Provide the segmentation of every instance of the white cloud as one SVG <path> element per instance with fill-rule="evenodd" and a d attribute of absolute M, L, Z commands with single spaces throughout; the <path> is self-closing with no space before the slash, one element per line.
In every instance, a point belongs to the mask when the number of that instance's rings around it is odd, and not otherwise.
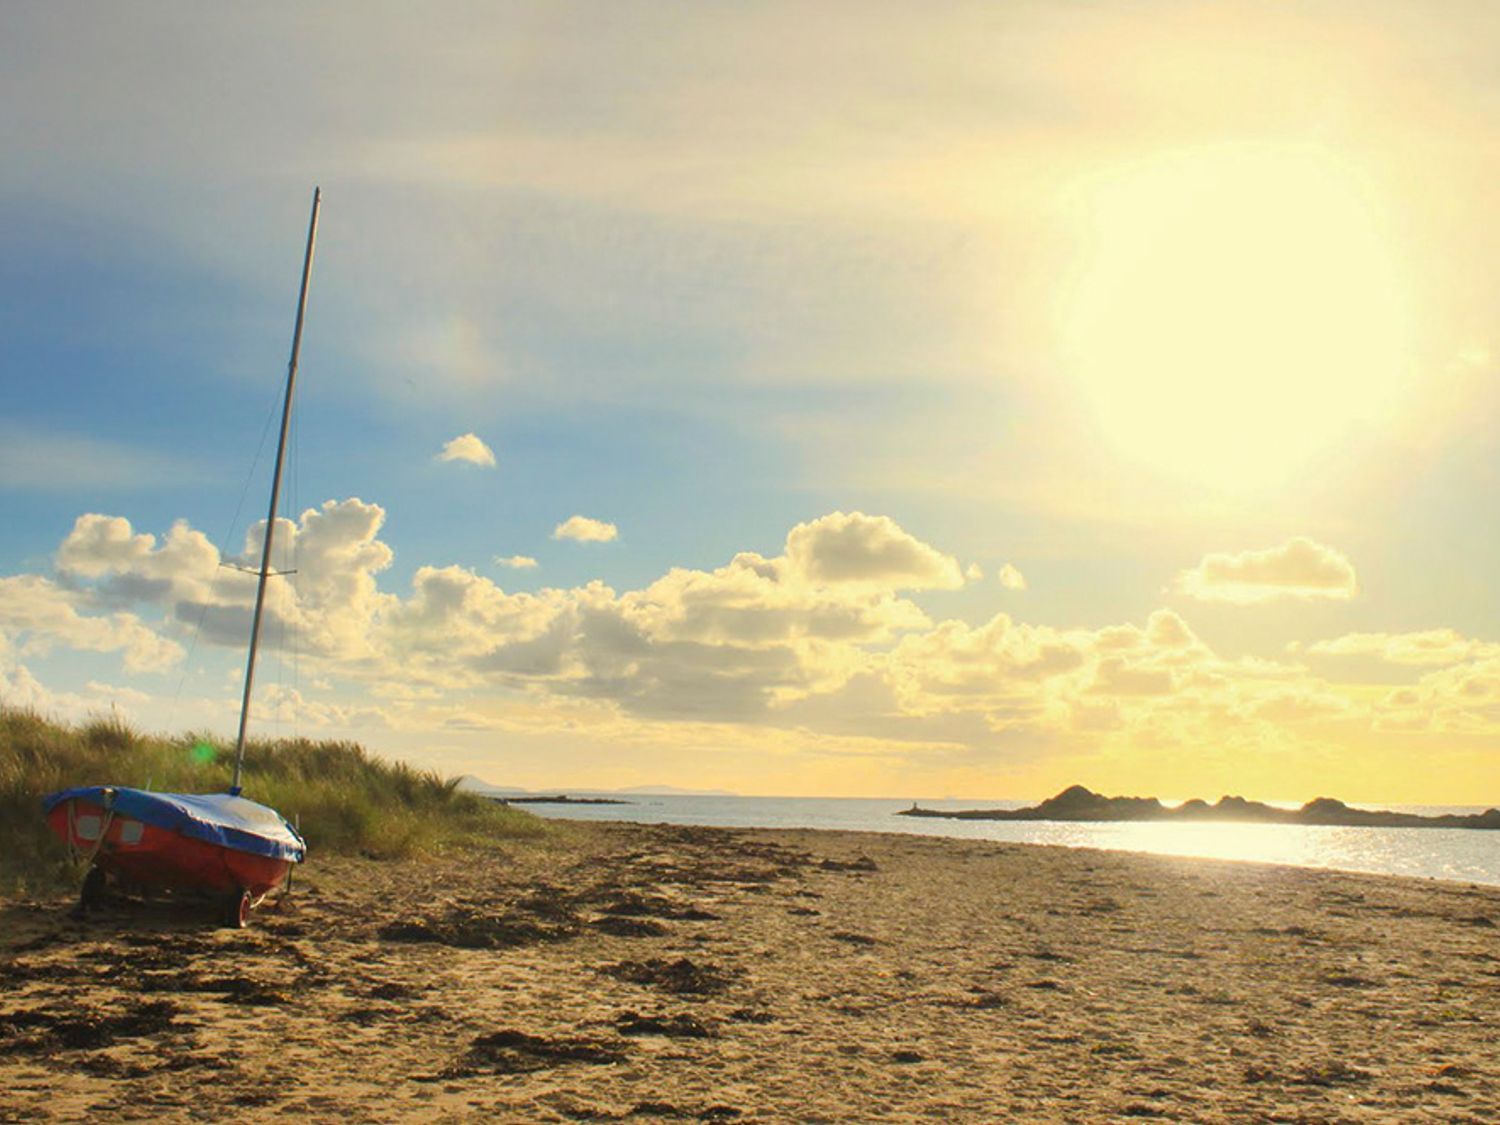
<path fill-rule="evenodd" d="M 1180 573 L 1174 581 L 1173 591 L 1196 599 L 1251 604 L 1286 597 L 1306 599 L 1318 598 L 1348 600 L 1358 592 L 1356 573 L 1349 559 L 1337 550 L 1304 537 L 1296 537 L 1277 547 L 1261 550 L 1248 550 L 1235 554 L 1217 553 L 1206 555 L 1197 567 Z"/>
<path fill-rule="evenodd" d="M 483 698 L 485 710 L 524 705 L 533 722 L 586 712 L 624 736 L 642 723 L 752 724 L 767 730 L 977 749 L 1020 746 L 1152 747 L 1152 753 L 1287 744 L 1333 724 L 1466 732 L 1500 727 L 1500 679 L 1482 646 L 1467 648 L 1467 662 L 1434 674 L 1375 707 L 1366 687 L 1325 682 L 1298 664 L 1217 656 L 1174 611 L 1159 608 L 1142 622 L 1067 629 L 995 616 L 983 624 L 931 620 L 906 592 L 948 588 L 965 580 L 956 560 L 886 518 L 836 512 L 792 527 L 779 554 L 740 553 L 715 570 L 673 568 L 643 587 L 618 592 L 602 583 L 516 594 L 462 566 L 418 566 L 405 592 L 380 589 L 393 553 L 379 537 L 385 514 L 377 505 L 353 499 L 327 502 L 278 528 L 278 539 L 297 551 L 297 576 L 271 584 L 271 618 L 299 631 L 306 681 L 337 685 L 314 701 L 288 695 L 266 700 L 271 710 L 335 729 L 382 722 L 412 730 L 410 708 L 433 709 L 432 728 Z M 161 667 L 181 650 L 132 611 L 153 612 L 179 632 L 202 616 L 202 641 L 242 650 L 254 582 L 225 569 L 201 535 L 180 522 L 164 538 L 136 532 L 126 520 L 94 514 L 80 519 L 58 553 L 67 585 L 29 574 L 0 580 L 0 646 L 8 695 L 40 699 L 35 681 L 13 658 L 59 646 L 122 653 L 128 671 Z M 1330 651 L 1377 651 L 1458 654 L 1464 639 L 1435 630 L 1430 634 L 1364 634 L 1322 643 Z M 255 559 L 263 530 L 259 524 L 247 535 L 242 559 Z"/>
<path fill-rule="evenodd" d="M 555 527 L 552 538 L 559 540 L 572 540 L 582 542 L 606 542 L 614 540 L 618 537 L 618 529 L 614 524 L 580 515 L 575 515 Z"/>
<path fill-rule="evenodd" d="M 1022 572 L 1010 563 L 1006 563 L 998 573 L 999 582 L 1004 588 L 1014 591 L 1024 591 L 1027 587 L 1027 581 Z"/>
<path fill-rule="evenodd" d="M 1176 685 L 1170 669 L 1134 664 L 1120 657 L 1112 656 L 1100 661 L 1096 669 L 1095 678 L 1089 689 L 1093 693 L 1116 697 L 1125 696 L 1164 696 L 1172 693 Z"/>
<path fill-rule="evenodd" d="M 533 569 L 538 566 L 538 562 L 535 558 L 518 554 L 511 556 L 495 556 L 492 561 L 499 566 L 512 569 Z"/>
<path fill-rule="evenodd" d="M 1167 609 L 1159 609 L 1149 614 L 1145 638 L 1152 644 L 1162 649 L 1185 649 L 1198 644 L 1198 639 L 1179 615 Z"/>
<path fill-rule="evenodd" d="M 1426 673 L 1415 684 L 1390 690 L 1376 705 L 1373 723 L 1377 729 L 1392 731 L 1434 731 L 1452 735 L 1476 734 L 1491 740 L 1500 729 L 1500 655 L 1487 657 Z"/>
<path fill-rule="evenodd" d="M 255 590 L 255 579 L 231 567 L 257 568 L 265 531 L 263 519 L 248 529 L 241 554 L 223 559 L 206 537 L 180 520 L 163 539 L 135 533 L 127 519 L 91 514 L 80 517 L 58 551 L 58 568 L 71 587 L 53 598 L 52 614 L 58 619 L 67 605 L 85 609 L 120 606 L 155 610 L 176 626 L 197 629 L 208 641 L 239 647 L 247 642 Z M 386 515 L 380 506 L 349 498 L 304 511 L 299 521 L 279 520 L 276 540 L 296 575 L 275 579 L 267 586 L 265 638 L 277 637 L 280 625 L 294 628 L 305 653 L 348 659 L 370 654 L 372 624 L 394 599 L 379 592 L 375 575 L 389 565 L 394 554 L 377 537 Z M 131 615 L 115 614 L 116 629 L 137 629 L 136 640 L 125 649 L 127 662 L 160 659 L 146 654 L 144 636 L 168 645 Z M 52 631 L 75 647 L 93 647 L 76 638 L 98 634 L 104 617 L 88 615 L 80 625 L 54 621 Z M 0 602 L 0 617 L 7 608 L 16 613 L 24 602 L 14 596 Z M 24 575 L 26 581 L 45 584 L 47 580 Z"/>
<path fill-rule="evenodd" d="M 58 696 L 51 691 L 24 665 L 0 659 L 0 699 L 6 706 L 34 711 L 44 714 L 56 714 L 60 709 Z"/>
<path fill-rule="evenodd" d="M 297 689 L 280 685 L 269 685 L 259 695 L 256 711 L 262 721 L 316 729 L 388 728 L 392 725 L 389 713 L 380 707 L 346 705 L 310 699 Z"/>
<path fill-rule="evenodd" d="M 54 691 L 37 678 L 26 665 L 17 663 L 7 657 L 0 643 L 0 704 L 10 707 L 32 710 L 49 718 L 77 722 L 108 713 L 120 714 L 132 721 L 140 710 L 153 702 L 153 696 L 140 690 L 89 680 L 80 691 Z"/>
<path fill-rule="evenodd" d="M 507 594 L 490 580 L 464 568 L 422 566 L 413 577 L 411 597 L 391 603 L 379 621 L 378 648 L 387 654 L 388 670 L 393 674 L 402 666 L 442 679 L 451 677 L 454 683 L 471 682 L 479 675 L 471 663 L 505 646 L 532 641 L 547 632 L 576 599 L 577 592 L 545 590 L 537 594 Z"/>
<path fill-rule="evenodd" d="M 1253 717 L 1280 726 L 1346 718 L 1359 714 L 1360 710 L 1351 700 L 1334 692 L 1299 685 L 1285 690 L 1272 690 L 1250 703 L 1248 710 Z"/>
<path fill-rule="evenodd" d="M 272 619 L 296 628 L 311 675 L 363 681 L 375 694 L 398 699 L 389 685 L 451 693 L 513 691 L 538 699 L 587 701 L 636 717 L 775 722 L 777 714 L 820 696 L 827 703 L 804 713 L 875 737 L 884 728 L 923 738 L 928 727 L 983 739 L 987 730 L 1063 731 L 1080 727 L 1126 731 L 1156 721 L 1167 707 L 1192 710 L 1207 691 L 1218 714 L 1249 699 L 1230 685 L 1250 674 L 1217 661 L 1176 613 L 1159 609 L 1144 624 L 1069 631 L 997 617 L 979 628 L 952 621 L 935 624 L 902 592 L 954 588 L 965 582 L 958 561 L 882 516 L 837 512 L 793 526 L 775 557 L 744 551 L 715 571 L 674 568 L 643 588 L 619 593 L 598 582 L 580 588 L 508 594 L 492 581 L 458 566 L 419 566 L 406 596 L 380 590 L 377 579 L 393 557 L 379 537 L 384 511 L 352 498 L 326 504 L 282 525 L 277 538 L 296 555 L 296 580 L 272 583 L 268 606 Z M 217 554 L 201 535 L 180 523 L 162 540 L 136 532 L 122 519 L 91 515 L 80 520 L 58 554 L 83 598 L 131 600 L 182 621 L 202 620 L 206 640 L 238 648 L 246 635 L 253 583 L 219 569 Z M 241 559 L 255 559 L 265 527 L 258 524 L 248 533 Z M 328 713 L 331 725 L 371 720 L 342 705 Z M 854 682 L 866 684 L 858 698 L 840 695 Z M 870 699 L 888 700 L 881 714 L 868 714 Z"/>
<path fill-rule="evenodd" d="M 1088 745 L 1113 744 L 1194 750 L 1233 742 L 1264 747 L 1295 737 L 1289 730 L 1317 721 L 1360 722 L 1365 710 L 1344 692 L 1319 680 L 1297 665 L 1255 660 L 1226 661 L 1203 643 L 1177 614 L 1163 608 L 1152 613 L 1144 625 L 1126 624 L 1071 630 L 1015 622 L 1002 613 L 978 628 L 951 620 L 905 636 L 882 664 L 896 690 L 901 712 L 937 727 L 963 714 L 978 716 L 993 733 L 1008 732 L 1030 740 L 1081 739 Z"/>
<path fill-rule="evenodd" d="M 905 589 L 953 589 L 963 586 L 964 578 L 956 560 L 910 535 L 888 517 L 837 512 L 794 527 L 787 537 L 786 556 L 793 570 L 812 583 L 867 583 Z"/>
<path fill-rule="evenodd" d="M 1403 665 L 1448 665 L 1479 657 L 1500 655 L 1500 645 L 1477 641 L 1463 636 L 1450 627 L 1409 633 L 1353 633 L 1312 644 L 1306 648 L 1307 654 L 1322 656 L 1371 656 L 1389 663 Z"/>
<path fill-rule="evenodd" d="M 96 613 L 87 593 L 66 589 L 43 577 L 31 575 L 0 578 L 0 637 L 14 644 L 21 654 L 43 654 L 58 646 L 82 651 L 119 652 L 127 672 L 162 671 L 182 658 L 183 650 L 179 644 L 158 634 L 134 614 L 122 612 Z"/>
<path fill-rule="evenodd" d="M 389 566 L 395 554 L 378 536 L 386 516 L 382 507 L 352 498 L 305 510 L 298 521 L 279 520 L 276 538 L 296 574 L 267 584 L 265 638 L 294 633 L 303 654 L 348 660 L 372 657 L 374 624 L 398 599 L 379 590 L 376 575 Z M 248 639 L 255 584 L 252 578 L 231 571 L 205 598 L 177 601 L 172 610 L 183 623 L 199 623 L 204 636 L 218 643 L 239 647 Z M 241 567 L 253 567 L 258 562 L 266 528 L 263 519 L 248 529 L 242 553 L 225 561 Z"/>
<path fill-rule="evenodd" d="M 441 462 L 461 461 L 484 467 L 495 467 L 497 462 L 492 449 L 474 433 L 470 432 L 456 437 L 447 442 L 435 459 Z"/>
<path fill-rule="evenodd" d="M 507 595 L 491 580 L 459 567 L 421 567 L 414 577 L 411 597 L 385 609 L 377 636 L 391 675 L 458 688 L 510 687 L 562 698 L 595 700 L 636 715 L 676 718 L 748 719 L 817 693 L 834 690 L 872 662 L 868 648 L 931 626 L 925 614 L 896 590 L 940 586 L 959 579 L 953 560 L 910 536 L 891 520 L 836 514 L 792 528 L 783 554 L 770 558 L 746 551 L 713 572 L 675 568 L 643 589 L 619 593 L 600 583 L 571 589 Z"/>
<path fill-rule="evenodd" d="M 164 604 L 171 599 L 206 596 L 219 574 L 220 557 L 217 548 L 200 532 L 192 530 L 184 521 L 176 521 L 160 544 L 152 534 L 136 534 L 127 519 L 92 513 L 79 516 L 57 553 L 57 568 L 69 578 L 93 580 L 98 595 L 125 603 L 148 601 Z"/>

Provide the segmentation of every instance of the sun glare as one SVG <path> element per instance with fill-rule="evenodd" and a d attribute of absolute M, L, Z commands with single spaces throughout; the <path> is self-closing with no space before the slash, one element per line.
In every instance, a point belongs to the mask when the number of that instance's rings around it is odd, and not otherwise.
<path fill-rule="evenodd" d="M 1391 415 L 1408 383 L 1410 316 L 1380 209 L 1359 171 L 1320 148 L 1236 146 L 1179 153 L 1135 164 L 1090 182 L 1084 202 L 1091 235 L 1086 262 L 1063 308 L 1063 343 L 1069 368 L 1079 381 L 1104 439 L 1124 455 L 1157 470 L 1226 490 L 1251 490 L 1284 481 L 1350 434 Z"/>

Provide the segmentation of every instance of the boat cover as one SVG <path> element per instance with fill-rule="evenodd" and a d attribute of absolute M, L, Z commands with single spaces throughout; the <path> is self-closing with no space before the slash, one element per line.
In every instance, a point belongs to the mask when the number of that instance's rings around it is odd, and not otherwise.
<path fill-rule="evenodd" d="M 212 844 L 260 856 L 299 862 L 305 858 L 305 843 L 295 829 L 274 810 L 239 796 L 227 794 L 181 794 L 147 791 L 124 787 L 91 786 L 68 789 L 43 797 L 44 812 L 50 813 L 54 807 L 72 798 L 88 801 L 127 817 Z"/>

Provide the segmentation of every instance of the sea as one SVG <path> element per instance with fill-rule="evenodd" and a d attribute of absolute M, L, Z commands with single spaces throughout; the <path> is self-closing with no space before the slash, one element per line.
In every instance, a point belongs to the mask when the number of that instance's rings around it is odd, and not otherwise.
<path fill-rule="evenodd" d="M 528 803 L 521 807 L 548 818 L 738 828 L 798 828 L 881 832 L 1112 850 L 1312 867 L 1500 886 L 1500 832 L 1467 829 L 1339 827 L 1266 824 L 1121 822 L 969 821 L 897 816 L 912 802 L 890 799 L 679 795 L 591 794 L 574 791 L 572 797 L 600 796 L 629 802 L 620 804 Z M 922 800 L 924 809 L 1018 808 L 1034 802 Z M 1484 807 L 1393 805 L 1390 809 L 1426 815 L 1481 813 Z"/>

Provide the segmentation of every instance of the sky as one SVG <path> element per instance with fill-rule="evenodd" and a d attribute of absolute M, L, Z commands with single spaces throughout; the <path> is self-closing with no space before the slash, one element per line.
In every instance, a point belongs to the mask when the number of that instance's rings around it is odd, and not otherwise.
<path fill-rule="evenodd" d="M 0 74 L 0 701 L 72 721 L 117 714 L 146 731 L 234 731 L 257 563 L 312 187 L 324 195 L 275 563 L 251 731 L 348 740 L 442 773 L 537 789 L 667 784 L 765 794 L 1036 799 L 1076 782 L 1110 793 L 1464 804 L 1500 803 L 1500 390 L 1496 378 L 1500 244 L 1490 205 L 1500 163 L 1500 9 L 1489 3 L 1046 4 L 274 3 L 7 3 Z"/>

